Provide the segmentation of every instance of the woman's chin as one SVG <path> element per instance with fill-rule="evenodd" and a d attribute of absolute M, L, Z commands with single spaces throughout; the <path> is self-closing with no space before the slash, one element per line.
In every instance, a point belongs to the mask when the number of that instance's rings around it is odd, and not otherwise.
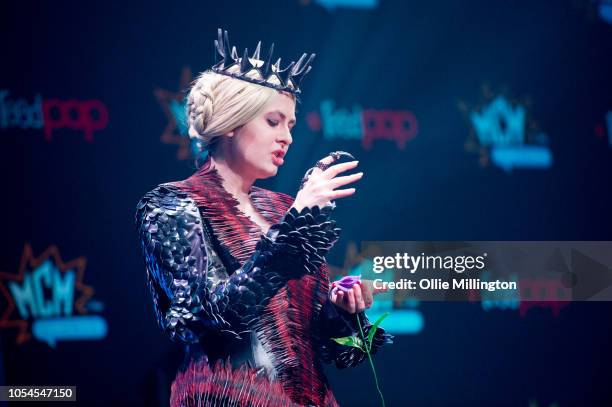
<path fill-rule="evenodd" d="M 265 167 L 260 169 L 260 174 L 259 179 L 264 179 L 272 177 L 276 175 L 278 171 L 278 167 L 275 165 L 271 163 L 271 164 Z"/>
<path fill-rule="evenodd" d="M 277 175 L 278 171 L 278 167 L 274 165 L 273 165 L 269 173 L 268 177 L 271 177 Z"/>

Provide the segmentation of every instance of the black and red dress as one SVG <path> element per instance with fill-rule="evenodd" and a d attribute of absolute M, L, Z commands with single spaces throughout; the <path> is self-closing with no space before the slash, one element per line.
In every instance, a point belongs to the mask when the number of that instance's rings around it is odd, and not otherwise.
<path fill-rule="evenodd" d="M 340 345 L 329 338 L 357 335 L 358 329 L 355 317 L 332 304 L 329 298 L 330 283 L 325 256 L 338 238 L 339 232 L 330 216 L 331 206 L 305 208 L 299 213 L 292 207 L 293 197 L 253 186 L 249 194 L 253 206 L 272 225 L 265 236 L 259 226 L 238 209 L 238 201 L 224 189 L 220 176 L 208 159 L 200 169 L 186 180 L 163 184 L 146 194 L 137 206 L 136 221 L 146 263 L 147 274 L 158 322 L 172 339 L 185 344 L 186 357 L 171 387 L 171 406 L 338 406 L 323 371 L 322 363 L 334 362 L 340 368 L 355 366 L 367 357 L 359 348 Z M 391 339 L 380 327 L 374 337 L 372 353 Z M 366 337 L 371 326 L 363 312 L 359 316 Z"/>

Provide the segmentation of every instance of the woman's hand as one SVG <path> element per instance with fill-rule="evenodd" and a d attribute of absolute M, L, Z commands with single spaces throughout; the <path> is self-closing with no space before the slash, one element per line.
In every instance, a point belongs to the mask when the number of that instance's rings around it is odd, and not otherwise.
<path fill-rule="evenodd" d="M 355 193 L 355 188 L 340 189 L 336 190 L 335 189 L 354 182 L 362 178 L 363 172 L 337 177 L 338 174 L 357 167 L 359 161 L 351 161 L 330 166 L 323 171 L 319 168 L 315 168 L 309 175 L 307 180 L 297 194 L 292 207 L 299 211 L 306 207 L 311 207 L 316 206 L 323 207 L 330 201 L 349 196 Z M 323 164 L 330 164 L 337 159 L 330 155 L 319 161 Z"/>
<path fill-rule="evenodd" d="M 332 290 L 331 295 L 331 299 L 332 303 L 350 313 L 358 313 L 370 308 L 373 302 L 373 296 L 382 292 L 386 292 L 388 288 L 380 289 L 374 288 L 372 280 L 361 280 L 361 282 L 354 285 L 348 291 L 338 290 Z"/>

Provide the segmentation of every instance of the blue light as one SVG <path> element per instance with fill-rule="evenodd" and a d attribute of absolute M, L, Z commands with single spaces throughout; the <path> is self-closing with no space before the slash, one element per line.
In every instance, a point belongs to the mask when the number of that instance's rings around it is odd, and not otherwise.
<path fill-rule="evenodd" d="M 481 304 L 483 310 L 488 311 L 492 309 L 511 310 L 518 310 L 520 306 L 520 297 L 518 291 L 512 290 L 507 291 L 503 290 L 492 292 L 485 290 L 480 290 Z M 481 274 L 481 281 L 490 281 L 490 273 L 487 271 Z M 509 281 L 519 283 L 516 274 L 512 274 L 509 279 Z"/>
<path fill-rule="evenodd" d="M 179 103 L 175 100 L 170 100 L 169 107 L 171 112 L 176 122 L 179 133 L 184 136 L 188 134 L 188 124 L 186 112 L 186 99 L 185 99 Z"/>
<path fill-rule="evenodd" d="M 612 111 L 608 111 L 606 116 L 606 120 L 609 143 L 612 148 Z"/>
<path fill-rule="evenodd" d="M 68 270 L 62 273 L 57 268 L 50 260 L 46 260 L 29 273 L 25 273 L 22 283 L 12 282 L 9 283 L 9 288 L 19 311 L 21 318 L 26 319 L 31 317 L 36 318 L 43 318 L 62 315 L 71 315 L 74 301 L 74 290 L 76 275 L 75 270 Z M 51 298 L 45 297 L 45 289 L 51 291 Z"/>
<path fill-rule="evenodd" d="M 333 10 L 338 7 L 358 9 L 375 9 L 378 5 L 378 0 L 315 0 L 316 3 L 328 10 Z"/>
<path fill-rule="evenodd" d="M 523 145 L 524 146 L 493 147 L 491 150 L 491 160 L 498 166 L 508 172 L 512 171 L 513 167 L 528 168 L 549 168 L 552 164 L 552 155 L 548 147 L 542 146 L 535 146 Z"/>
<path fill-rule="evenodd" d="M 484 146 L 491 145 L 502 145 L 523 144 L 524 140 L 525 118 L 525 109 L 519 105 L 514 109 L 504 97 L 499 96 L 482 109 L 481 113 L 475 112 L 471 113 L 470 117 L 477 134 L 480 144 Z"/>
<path fill-rule="evenodd" d="M 612 2 L 610 1 L 601 1 L 598 8 L 600 18 L 610 24 L 612 24 Z"/>
<path fill-rule="evenodd" d="M 358 139 L 362 139 L 363 135 L 362 115 L 363 109 L 359 106 L 354 106 L 352 111 L 342 108 L 334 111 L 334 102 L 330 100 L 323 100 L 320 105 L 321 115 L 323 126 L 323 134 L 325 139 L 341 138 Z"/>
<path fill-rule="evenodd" d="M 400 335 L 417 334 L 423 329 L 424 323 L 424 319 L 422 313 L 416 310 L 392 309 L 388 309 L 389 315 L 383 322 L 382 326 L 387 333 Z M 382 311 L 379 309 L 366 310 L 366 315 L 371 322 L 375 321 L 387 311 Z"/>
<path fill-rule="evenodd" d="M 58 340 L 95 340 L 102 339 L 106 336 L 108 328 L 105 319 L 99 316 L 76 316 L 60 318 L 44 319 L 34 321 L 32 328 L 33 335 L 39 340 L 48 343 L 50 347 L 54 348 Z"/>

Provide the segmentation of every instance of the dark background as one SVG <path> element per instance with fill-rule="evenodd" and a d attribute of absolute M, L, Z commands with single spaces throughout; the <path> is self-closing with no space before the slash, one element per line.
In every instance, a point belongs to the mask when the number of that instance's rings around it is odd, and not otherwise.
<path fill-rule="evenodd" d="M 317 52 L 312 71 L 304 81 L 293 145 L 278 176 L 258 185 L 294 195 L 303 172 L 331 150 L 346 150 L 358 157 L 365 175 L 353 197 L 339 202 L 335 217 L 344 234 L 328 260 L 341 268 L 347 244 L 367 240 L 612 240 L 612 148 L 606 132 L 605 114 L 612 109 L 612 26 L 598 16 L 599 1 L 493 1 L 477 0 L 403 1 L 381 0 L 375 9 L 340 8 L 328 11 L 315 1 L 275 1 L 141 3 L 99 2 L 3 2 L 0 8 L 1 51 L 0 88 L 9 91 L 8 99 L 53 99 L 100 100 L 109 110 L 109 123 L 88 143 L 80 130 L 56 129 L 48 142 L 40 129 L 0 128 L 1 207 L 2 214 L 0 272 L 17 273 L 25 243 L 31 244 L 35 255 L 56 244 L 65 262 L 83 255 L 87 260 L 84 282 L 93 287 L 110 331 L 104 340 L 59 342 L 55 349 L 35 339 L 16 345 L 14 329 L 1 329 L 3 382 L 14 385 L 75 385 L 82 405 L 166 405 L 170 382 L 182 357 L 180 347 L 171 343 L 156 326 L 133 218 L 139 197 L 160 183 L 185 178 L 195 170 L 194 161 L 177 159 L 177 146 L 159 141 L 168 120 L 154 94 L 156 88 L 179 92 L 181 72 L 186 65 L 196 73 L 211 66 L 217 27 L 229 29 L 231 43 L 253 50 L 258 40 L 276 43 L 276 54 L 286 62 L 305 52 Z M 523 318 L 513 310 L 485 310 L 477 303 L 420 303 L 425 325 L 419 334 L 397 336 L 394 344 L 374 358 L 388 405 L 605 405 L 611 402 L 610 377 L 612 304 L 591 302 L 568 304 L 557 317 L 545 307 L 531 309 Z M 472 130 L 462 105 L 476 110 L 490 99 L 485 89 L 527 106 L 529 125 L 546 134 L 554 162 L 550 169 L 516 169 L 509 173 L 492 164 L 479 165 L 479 155 L 465 150 Z M 306 115 L 327 98 L 338 107 L 412 111 L 418 120 L 418 134 L 401 150 L 391 141 L 377 140 L 369 151 L 357 139 L 327 139 L 307 125 Z M 379 404 L 368 365 L 348 370 L 327 369 L 336 395 L 341 405 L 355 406 Z M 0 309 L 4 313 L 7 301 L 0 296 Z"/>

